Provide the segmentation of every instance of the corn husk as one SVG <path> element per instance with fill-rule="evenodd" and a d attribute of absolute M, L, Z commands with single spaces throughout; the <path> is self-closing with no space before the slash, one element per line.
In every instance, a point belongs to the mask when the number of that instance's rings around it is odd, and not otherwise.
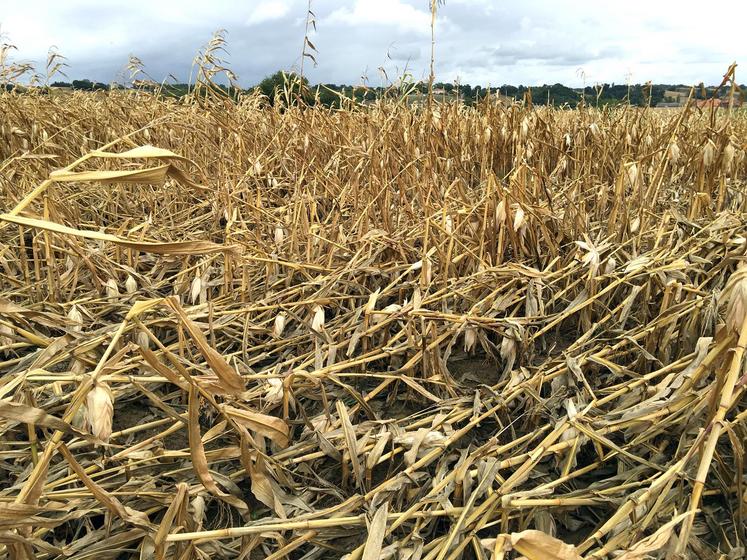
<path fill-rule="evenodd" d="M 75 303 L 70 309 L 68 313 L 67 318 L 72 324 L 72 330 L 76 332 L 81 332 L 83 323 L 83 316 Z"/>
<path fill-rule="evenodd" d="M 110 278 L 106 284 L 106 294 L 109 301 L 116 301 L 119 297 L 119 290 L 116 279 Z"/>
<path fill-rule="evenodd" d="M 325 315 L 324 308 L 319 305 L 315 305 L 311 311 L 311 329 L 316 332 L 320 333 L 324 330 L 325 320 Z"/>
<path fill-rule="evenodd" d="M 476 347 L 477 339 L 477 329 L 473 326 L 469 325 L 465 328 L 464 335 L 464 352 L 468 353 L 472 353 Z"/>
<path fill-rule="evenodd" d="M 128 294 L 132 294 L 136 292 L 138 288 L 136 280 L 134 279 L 132 275 L 128 275 L 128 276 L 125 283 L 125 287 L 126 291 Z"/>
<path fill-rule="evenodd" d="M 112 432 L 112 426 L 114 410 L 114 400 L 112 391 L 106 383 L 101 382 L 97 382 L 89 392 L 86 398 L 86 422 L 91 433 L 102 441 L 107 442 Z"/>
<path fill-rule="evenodd" d="M 284 312 L 280 312 L 275 318 L 273 326 L 273 336 L 276 338 L 280 338 L 282 335 L 285 329 L 287 318 L 287 314 Z"/>
<path fill-rule="evenodd" d="M 747 316 L 747 263 L 741 263 L 736 270 L 730 277 L 726 287 L 723 293 L 723 297 L 728 298 L 726 306 L 726 326 L 728 330 L 738 334 Z"/>

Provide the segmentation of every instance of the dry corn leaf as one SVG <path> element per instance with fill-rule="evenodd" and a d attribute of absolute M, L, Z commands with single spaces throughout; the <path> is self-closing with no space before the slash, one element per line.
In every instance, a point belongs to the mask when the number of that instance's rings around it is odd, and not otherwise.
<path fill-rule="evenodd" d="M 148 530 L 153 528 L 149 521 L 148 516 L 144 513 L 123 505 L 116 497 L 112 496 L 99 485 L 90 478 L 83 467 L 79 464 L 72 454 L 64 444 L 60 444 L 59 449 L 75 474 L 101 504 L 113 514 L 121 518 L 124 522 L 129 523 Z"/>
<path fill-rule="evenodd" d="M 581 560 L 581 556 L 575 546 L 567 544 L 559 539 L 552 537 L 541 531 L 535 530 L 526 530 L 518 533 L 511 533 L 509 538 L 511 547 L 515 550 L 522 554 L 529 560 Z"/>
<path fill-rule="evenodd" d="M 197 388 L 192 384 L 189 392 L 188 415 L 188 423 L 189 445 L 191 459 L 194 470 L 203 486 L 212 494 L 228 504 L 236 507 L 243 515 L 248 511 L 248 507 L 243 501 L 232 495 L 226 493 L 219 489 L 213 477 L 210 472 L 200 432 L 199 411 L 199 396 Z"/>
<path fill-rule="evenodd" d="M 56 182 L 89 182 L 112 183 L 127 182 L 138 183 L 161 184 L 165 180 L 170 164 L 166 164 L 156 167 L 136 170 L 96 171 L 84 171 L 80 172 L 61 170 L 50 173 L 50 179 Z"/>
<path fill-rule="evenodd" d="M 255 452 L 251 452 L 249 448 L 252 437 L 243 426 L 240 426 L 240 457 L 241 463 L 250 479 L 252 493 L 258 501 L 264 504 L 280 518 L 283 519 L 287 518 L 287 514 L 280 498 L 276 493 L 262 455 Z"/>
<path fill-rule="evenodd" d="M 81 436 L 85 435 L 60 418 L 47 414 L 44 410 L 24 404 L 1 399 L 0 402 L 0 417 L 9 420 L 47 427 L 65 433 Z"/>
<path fill-rule="evenodd" d="M 262 435 L 275 442 L 281 447 L 286 447 L 288 444 L 289 430 L 287 424 L 282 420 L 276 417 L 241 409 L 228 405 L 223 405 L 222 411 L 234 420 L 242 424 L 249 429 Z"/>
<path fill-rule="evenodd" d="M 354 475 L 359 488 L 363 488 L 363 470 L 358 456 L 357 439 L 355 434 L 355 430 L 352 424 L 346 407 L 342 400 L 336 400 L 336 407 L 340 420 L 347 449 L 347 454 L 348 458 L 351 462 Z"/>
<path fill-rule="evenodd" d="M 153 538 L 154 542 L 154 551 L 159 558 L 164 557 L 165 551 L 165 540 L 173 525 L 176 517 L 180 508 L 184 506 L 185 500 L 188 500 L 189 494 L 189 486 L 184 483 L 177 483 L 176 488 L 176 492 L 159 525 L 157 532 Z"/>
<path fill-rule="evenodd" d="M 192 165 L 196 165 L 193 161 L 166 149 L 147 144 L 121 152 L 112 152 L 96 150 L 89 152 L 91 156 L 100 158 L 119 159 L 176 159 Z"/>
<path fill-rule="evenodd" d="M 0 220 L 56 233 L 89 239 L 114 243 L 131 249 L 158 254 L 179 255 L 185 255 L 206 254 L 220 252 L 235 252 L 235 247 L 221 245 L 207 241 L 157 242 L 132 241 L 117 236 L 96 231 L 80 230 L 45 220 L 7 214 L 0 214 Z"/>
<path fill-rule="evenodd" d="M 165 303 L 175 312 L 195 343 L 212 370 L 219 378 L 221 386 L 226 393 L 238 394 L 245 391 L 245 384 L 242 378 L 224 359 L 219 353 L 210 346 L 206 337 L 200 329 L 187 315 L 175 297 L 165 299 Z"/>
<path fill-rule="evenodd" d="M 381 557 L 381 552 L 386 531 L 388 510 L 388 502 L 384 502 L 377 509 L 370 524 L 363 554 L 362 560 L 379 560 Z"/>
<path fill-rule="evenodd" d="M 686 512 L 677 516 L 661 527 L 651 535 L 643 539 L 630 548 L 621 555 L 617 556 L 617 560 L 644 560 L 651 557 L 650 553 L 658 551 L 668 544 L 671 538 L 675 527 L 686 518 L 695 514 L 697 512 Z"/>

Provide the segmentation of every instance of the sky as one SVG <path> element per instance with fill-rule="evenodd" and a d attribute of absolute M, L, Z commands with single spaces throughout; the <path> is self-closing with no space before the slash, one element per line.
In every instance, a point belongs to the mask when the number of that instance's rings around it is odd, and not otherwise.
<path fill-rule="evenodd" d="M 667 1 L 640 0 L 581 2 L 577 0 L 448 0 L 437 10 L 435 64 L 437 81 L 499 86 L 503 84 L 541 85 L 559 82 L 574 87 L 599 83 L 654 83 L 717 84 L 731 62 L 747 63 L 747 42 L 743 33 L 747 4 L 744 0 L 726 0 L 716 3 L 689 0 Z M 136 55 L 157 82 L 171 75 L 188 82 L 194 57 L 218 28 L 226 30 L 227 48 L 226 60 L 242 86 L 248 87 L 277 70 L 299 70 L 308 0 L 0 0 L 0 33 L 4 42 L 17 46 L 12 55 L 16 61 L 34 61 L 42 71 L 48 50 L 53 45 L 68 59 L 68 78 L 88 78 L 100 82 L 122 81 L 129 55 Z M 309 33 L 317 63 L 305 62 L 304 74 L 314 83 L 386 85 L 407 72 L 416 80 L 427 79 L 430 64 L 431 20 L 428 0 L 312 0 L 317 27 Z M 736 80 L 746 82 L 739 66 Z"/>

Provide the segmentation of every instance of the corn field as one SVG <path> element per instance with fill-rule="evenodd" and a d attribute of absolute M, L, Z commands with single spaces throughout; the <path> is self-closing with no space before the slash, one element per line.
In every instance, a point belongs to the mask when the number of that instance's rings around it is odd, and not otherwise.
<path fill-rule="evenodd" d="M 394 100 L 336 110 L 291 103 L 267 106 L 257 93 L 233 99 L 196 93 L 177 101 L 137 91 L 42 93 L 0 93 L 0 557 L 14 559 L 392 558 L 405 560 L 643 558 L 737 559 L 746 554 L 747 330 L 747 113 L 722 110 L 560 109 L 482 102 L 474 107 L 437 103 L 422 109 Z"/>

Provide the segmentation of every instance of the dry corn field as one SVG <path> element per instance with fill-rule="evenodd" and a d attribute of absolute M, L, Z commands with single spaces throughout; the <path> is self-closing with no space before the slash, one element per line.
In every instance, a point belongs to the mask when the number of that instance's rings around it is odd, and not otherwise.
<path fill-rule="evenodd" d="M 736 559 L 745 555 L 747 380 L 743 357 L 747 336 L 747 116 L 743 112 L 623 108 L 567 110 L 500 105 L 411 107 L 392 101 L 334 111 L 317 107 L 264 107 L 256 94 L 233 101 L 210 95 L 174 101 L 145 93 L 116 91 L 105 94 L 0 94 L 0 373 L 0 557 L 13 559 L 206 558 L 488 559 L 669 558 Z"/>

